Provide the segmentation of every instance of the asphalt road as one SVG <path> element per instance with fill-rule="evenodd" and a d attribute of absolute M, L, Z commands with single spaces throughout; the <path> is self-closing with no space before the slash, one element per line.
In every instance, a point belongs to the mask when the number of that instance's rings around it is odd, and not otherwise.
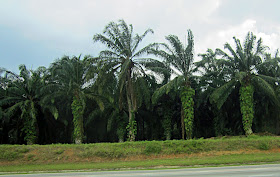
<path fill-rule="evenodd" d="M 175 176 L 179 177 L 189 177 L 193 176 L 200 177 L 280 177 L 280 164 L 275 164 L 271 165 L 261 165 L 243 166 L 221 167 L 194 168 L 179 169 L 161 170 L 148 170 L 126 171 L 115 171 L 93 172 L 83 172 L 61 173 L 51 173 L 33 174 L 1 175 L 1 177 L 144 177 L 148 176 L 157 177 L 171 177 Z"/>

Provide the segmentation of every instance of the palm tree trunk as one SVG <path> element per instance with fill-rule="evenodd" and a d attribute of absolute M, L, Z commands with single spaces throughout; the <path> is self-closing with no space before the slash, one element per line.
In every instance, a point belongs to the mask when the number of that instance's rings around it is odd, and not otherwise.
<path fill-rule="evenodd" d="M 244 130 L 246 135 L 250 135 L 253 133 L 252 128 L 252 124 L 254 116 L 253 103 L 253 96 L 254 90 L 252 85 L 250 84 L 246 84 L 248 85 L 242 85 L 239 91 L 240 91 L 240 107 L 242 115 L 242 121 Z"/>
<path fill-rule="evenodd" d="M 136 99 L 134 98 L 133 89 L 133 85 L 131 76 L 131 72 L 129 69 L 128 73 L 128 77 L 127 88 L 126 86 L 127 90 L 126 92 L 128 107 L 129 116 L 128 133 L 128 140 L 131 141 L 135 141 L 136 137 L 137 128 L 136 126 L 135 115 L 136 103 Z"/>
<path fill-rule="evenodd" d="M 24 123 L 24 129 L 25 135 L 24 139 L 27 143 L 27 145 L 31 145 L 35 144 L 37 139 L 36 127 L 36 123 L 35 121 L 33 125 L 32 122 L 32 120 L 28 117 L 29 118 L 25 118 Z"/>
<path fill-rule="evenodd" d="M 78 98 L 74 96 L 73 101 L 71 105 L 72 112 L 73 116 L 73 120 L 74 128 L 73 136 L 75 144 L 81 144 L 83 141 L 84 132 L 83 121 L 83 107 L 81 102 Z"/>
<path fill-rule="evenodd" d="M 188 87 L 184 87 L 181 93 L 181 103 L 182 101 L 181 114 L 182 130 L 182 134 L 183 136 L 183 124 L 184 126 L 184 130 L 186 133 L 187 140 L 192 138 L 193 125 L 194 115 L 194 104 L 193 97 L 195 93 L 194 89 L 192 89 L 189 85 Z M 184 137 L 184 136 L 181 137 L 185 138 Z"/>
<path fill-rule="evenodd" d="M 132 108 L 131 98 L 130 100 L 128 93 L 127 95 L 128 109 L 129 113 L 129 117 L 128 132 L 129 130 L 128 135 L 128 140 L 131 141 L 135 141 L 136 136 L 135 134 L 136 132 L 134 124 L 135 124 L 135 113 L 133 109 Z"/>
<path fill-rule="evenodd" d="M 181 130 L 182 134 L 182 138 L 184 141 L 185 137 L 185 129 L 184 116 L 184 112 L 182 106 L 181 108 L 181 128 L 182 132 Z"/>
<path fill-rule="evenodd" d="M 23 131 L 25 134 L 24 139 L 27 143 L 29 145 L 35 144 L 37 140 L 38 136 L 37 128 L 38 126 L 36 118 L 34 115 L 35 115 L 35 112 L 32 111 L 35 111 L 31 109 L 32 106 L 29 107 L 31 108 L 27 108 L 27 109 L 23 115 L 24 124 Z"/>

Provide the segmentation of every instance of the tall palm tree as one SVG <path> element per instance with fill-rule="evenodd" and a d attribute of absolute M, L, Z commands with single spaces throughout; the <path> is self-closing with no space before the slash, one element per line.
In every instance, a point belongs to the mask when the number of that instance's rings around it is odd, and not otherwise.
<path fill-rule="evenodd" d="M 277 102 L 275 93 L 273 87 L 268 83 L 273 79 L 275 82 L 275 78 L 258 73 L 258 67 L 261 66 L 264 61 L 264 56 L 266 48 L 263 44 L 261 38 L 256 41 L 256 36 L 251 32 L 249 32 L 246 37 L 242 48 L 240 40 L 234 37 L 236 47 L 235 51 L 228 42 L 225 44 L 224 48 L 228 50 L 229 54 L 219 49 L 216 50 L 217 54 L 222 56 L 222 58 L 228 60 L 229 75 L 231 79 L 230 81 L 219 88 L 215 90 L 211 96 L 211 100 L 215 101 L 219 109 L 223 105 L 230 93 L 237 87 L 239 87 L 240 101 L 240 109 L 242 114 L 242 118 L 243 128 L 247 136 L 253 133 L 252 128 L 252 124 L 254 116 L 254 106 L 253 97 L 255 89 L 253 88 L 257 88 L 267 95 L 271 99 L 275 102 Z"/>
<path fill-rule="evenodd" d="M 43 66 L 34 71 L 27 69 L 25 65 L 20 65 L 19 69 L 21 73 L 18 75 L 10 71 L 6 71 L 6 85 L 4 89 L 7 93 L 3 97 L 0 102 L 0 106 L 4 105 L 8 107 L 6 110 L 6 116 L 10 117 L 14 115 L 18 109 L 21 113 L 20 117 L 24 123 L 22 130 L 25 135 L 24 140 L 29 144 L 33 144 L 36 142 L 38 134 L 37 117 L 39 111 L 43 111 L 47 107 L 51 113 L 52 112 L 56 119 L 57 117 L 57 110 L 50 105 L 45 105 L 41 102 L 45 94 L 42 90 L 45 84 L 44 81 L 44 77 L 46 70 Z"/>
<path fill-rule="evenodd" d="M 102 34 L 97 34 L 93 36 L 93 42 L 100 42 L 106 45 L 107 49 L 100 52 L 100 59 L 103 65 L 108 68 L 109 72 L 114 72 L 117 74 L 120 93 L 119 102 L 120 108 L 122 108 L 123 100 L 126 100 L 129 117 L 128 130 L 128 139 L 133 142 L 136 138 L 137 126 L 135 119 L 135 114 L 140 106 L 138 102 L 137 94 L 137 90 L 135 84 L 138 77 L 152 77 L 151 72 L 147 72 L 150 71 L 158 72 L 163 71 L 163 64 L 156 60 L 146 57 L 147 52 L 158 44 L 153 43 L 146 46 L 138 50 L 140 44 L 147 34 L 153 33 L 153 30 L 149 29 L 145 31 L 142 35 L 137 34 L 133 34 L 133 25 L 127 25 L 124 20 L 120 20 L 118 23 L 110 22 L 105 28 Z"/>
<path fill-rule="evenodd" d="M 194 89 L 191 88 L 191 80 L 193 76 L 194 66 L 193 62 L 194 50 L 194 41 L 192 31 L 188 30 L 187 46 L 185 47 L 178 37 L 174 35 L 170 35 L 166 37 L 166 39 L 170 45 L 166 44 L 160 44 L 165 50 L 151 50 L 150 52 L 164 59 L 165 62 L 167 62 L 172 70 L 172 74 L 177 76 L 172 80 L 160 88 L 154 93 L 153 98 L 153 102 L 155 103 L 159 97 L 170 92 L 170 90 L 180 91 L 180 96 L 182 104 L 181 113 L 182 137 L 184 140 L 185 132 L 186 130 L 186 135 L 188 139 L 192 138 L 193 123 L 194 115 L 193 107 L 194 105 L 193 97 L 195 93 Z"/>
<path fill-rule="evenodd" d="M 50 96 L 51 99 L 60 99 L 71 100 L 71 109 L 73 117 L 74 132 L 73 133 L 73 139 L 76 144 L 79 144 L 83 142 L 84 135 L 83 114 L 86 107 L 86 99 L 93 100 L 97 102 L 102 111 L 104 107 L 102 100 L 98 94 L 91 89 L 91 87 L 94 83 L 95 75 L 97 71 L 96 69 L 96 65 L 94 65 L 94 60 L 91 56 L 86 56 L 82 61 L 80 57 L 73 56 L 72 58 L 65 56 L 51 64 L 50 68 L 52 75 L 52 83 L 54 84 L 49 84 L 51 89 L 54 88 L 54 92 Z"/>

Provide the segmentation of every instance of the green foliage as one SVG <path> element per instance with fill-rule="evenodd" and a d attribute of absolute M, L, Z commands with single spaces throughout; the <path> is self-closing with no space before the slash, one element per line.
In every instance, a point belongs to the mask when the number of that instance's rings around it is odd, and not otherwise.
<path fill-rule="evenodd" d="M 53 63 L 50 68 L 51 72 L 51 83 L 46 87 L 52 91 L 48 101 L 51 102 L 55 102 L 59 103 L 61 99 L 62 100 L 66 100 L 61 104 L 64 104 L 64 109 L 71 109 L 73 117 L 73 121 L 74 129 L 72 133 L 75 143 L 82 143 L 84 137 L 83 116 L 85 110 L 87 106 L 85 102 L 88 100 L 92 100 L 95 101 L 101 110 L 104 110 L 104 104 L 102 99 L 100 95 L 96 93 L 97 91 L 93 90 L 94 84 L 93 79 L 97 74 L 98 70 L 95 61 L 95 59 L 89 56 L 85 56 L 82 60 L 80 55 L 79 57 L 73 56 L 72 58 L 65 56 Z M 64 116 L 64 122 L 67 122 Z M 56 113 L 54 108 L 54 113 Z"/>
<path fill-rule="evenodd" d="M 30 119 L 32 118 L 26 117 L 24 119 L 24 125 L 22 129 L 22 132 L 26 133 L 25 134 L 24 140 L 26 141 L 28 145 L 36 144 L 35 143 L 37 138 L 36 134 L 35 123 L 34 125 L 34 120 Z"/>
<path fill-rule="evenodd" d="M 186 133 L 188 138 L 197 137 L 207 137 L 223 135 L 242 135 L 242 126 L 247 136 L 252 133 L 252 123 L 255 132 L 263 132 L 268 131 L 274 134 L 280 134 L 279 127 L 279 98 L 280 59 L 277 53 L 273 59 L 272 54 L 266 53 L 261 39 L 257 40 L 253 33 L 248 33 L 243 43 L 238 39 L 234 37 L 235 46 L 233 48 L 228 42 L 224 45 L 226 52 L 217 48 L 215 52 L 210 49 L 204 54 L 199 55 L 204 59 L 193 64 L 194 54 L 194 38 L 190 29 L 188 31 L 187 42 L 186 46 L 175 34 L 166 36 L 166 44 L 152 43 L 140 48 L 142 41 L 154 30 L 148 29 L 141 35 L 133 33 L 133 27 L 121 20 L 109 23 L 101 34 L 96 34 L 93 38 L 94 42 L 100 42 L 107 47 L 98 57 L 64 56 L 51 64 L 50 68 L 40 67 L 35 70 L 28 69 L 23 65 L 19 65 L 19 74 L 0 68 L 0 143 L 20 144 L 25 143 L 30 144 L 39 143 L 44 144 L 60 142 L 65 143 L 71 143 L 71 135 L 76 143 L 86 142 L 123 141 L 127 138 L 134 141 L 137 134 L 137 140 L 158 140 L 176 138 L 180 138 L 180 123 L 182 128 L 182 134 Z M 194 149 L 192 144 L 184 144 L 174 148 L 176 152 L 190 152 Z M 126 156 L 117 151 L 109 153 L 108 158 Z M 161 58 L 160 61 L 148 57 L 149 53 Z M 102 149 L 98 155 L 105 157 L 106 150 Z M 200 71 L 203 75 L 193 75 Z M 197 115 L 194 121 L 194 111 Z M 83 124 L 85 120 L 85 131 Z M 143 145 L 142 150 L 147 147 Z"/>
<path fill-rule="evenodd" d="M 3 152 L 3 153 L 0 158 L 0 159 L 5 160 L 12 161 L 17 159 L 21 157 L 18 153 L 14 152 Z"/>
<path fill-rule="evenodd" d="M 22 148 L 18 148 L 16 151 L 20 153 L 26 153 L 30 151 L 30 148 L 24 147 Z"/>
<path fill-rule="evenodd" d="M 190 139 L 192 138 L 193 127 L 194 115 L 194 104 L 193 97 L 195 94 L 195 90 L 190 87 L 184 87 L 182 91 L 181 92 L 181 99 L 183 112 L 184 118 L 185 127 L 187 138 Z"/>
<path fill-rule="evenodd" d="M 132 118 L 129 122 L 126 128 L 128 132 L 128 135 L 127 136 L 129 141 L 134 141 L 137 134 L 137 124 L 133 116 Z M 134 115 L 136 114 L 131 114 Z"/>
<path fill-rule="evenodd" d="M 267 150 L 271 149 L 271 148 L 268 142 L 260 142 L 260 145 L 259 143 L 258 149 L 263 150 Z"/>
<path fill-rule="evenodd" d="M 25 65 L 19 65 L 20 75 L 6 70 L 5 88 L 5 96 L 4 94 L 0 101 L 0 106 L 5 107 L 5 116 L 10 119 L 11 118 L 15 121 L 24 123 L 20 126 L 17 126 L 17 130 L 13 131 L 21 131 L 25 141 L 29 144 L 34 144 L 37 139 L 37 129 L 38 131 L 37 120 L 38 112 L 43 112 L 47 110 L 53 106 L 43 104 L 42 101 L 45 98 L 46 94 L 43 90 L 46 84 L 44 80 L 46 73 L 46 67 L 40 67 L 36 70 L 28 70 Z M 14 120 L 17 118 L 21 118 L 21 120 Z M 14 115 L 18 113 L 20 115 Z"/>
<path fill-rule="evenodd" d="M 162 150 L 162 148 L 160 144 L 156 143 L 149 143 L 145 146 L 147 147 L 145 148 L 143 153 L 146 155 L 155 154 L 160 154 Z"/>
<path fill-rule="evenodd" d="M 171 110 L 166 108 L 164 112 L 164 117 L 162 125 L 163 125 L 164 130 L 164 134 L 166 138 L 166 140 L 170 140 L 171 139 L 172 125 L 172 114 Z"/>
<path fill-rule="evenodd" d="M 241 86 L 240 91 L 240 107 L 242 115 L 242 121 L 244 130 L 246 135 L 249 135 L 253 133 L 252 130 L 252 126 L 254 115 L 254 111 L 253 106 L 254 108 L 253 101 L 253 96 L 254 90 L 253 86 L 249 84 L 250 85 L 245 86 Z"/>
<path fill-rule="evenodd" d="M 149 94 L 145 85 L 144 80 L 138 79 L 139 78 L 150 76 L 152 77 L 155 73 L 159 73 L 164 75 L 164 64 L 157 60 L 149 58 L 142 58 L 142 56 L 147 54 L 151 50 L 155 48 L 159 44 L 153 43 L 147 45 L 141 49 L 138 49 L 140 43 L 149 33 L 153 33 L 153 30 L 149 29 L 145 31 L 142 35 L 137 34 L 133 35 L 133 25 L 127 25 L 124 20 L 119 20 L 119 23 L 114 22 L 110 22 L 105 28 L 102 34 L 96 34 L 92 37 L 94 42 L 100 42 L 104 44 L 107 48 L 106 50 L 100 52 L 99 56 L 100 58 L 100 64 L 102 68 L 107 68 L 108 72 L 112 72 L 118 76 L 119 102 L 121 110 L 123 106 L 123 100 L 125 94 L 126 96 L 127 105 L 126 110 L 128 111 L 129 115 L 128 131 L 129 135 L 128 136 L 130 140 L 135 140 L 136 132 L 136 127 L 134 117 L 137 110 L 141 105 L 144 99 L 145 105 L 145 106 L 149 107 L 149 100 L 147 96 Z M 105 78 L 110 80 L 113 78 Z M 146 96 L 143 99 L 142 95 Z"/>
<path fill-rule="evenodd" d="M 78 100 L 75 96 L 71 105 L 71 106 L 73 117 L 73 122 L 74 126 L 73 137 L 74 139 L 76 144 L 78 144 L 82 143 L 84 134 L 83 119 L 83 115 L 84 109 L 82 104 L 80 100 Z"/>
<path fill-rule="evenodd" d="M 172 80 L 168 82 L 168 83 L 157 89 L 154 93 L 152 97 L 152 103 L 155 104 L 157 103 L 160 98 L 161 97 L 165 94 L 169 94 L 169 92 L 174 91 L 174 92 L 178 92 L 179 89 L 182 84 L 183 86 L 184 80 L 185 82 L 184 76 L 178 76 L 176 77 Z"/>
<path fill-rule="evenodd" d="M 22 158 L 22 154 L 21 154 L 18 152 L 7 150 L 3 150 L 5 151 L 1 151 L 0 156 L 0 160 L 3 161 L 12 161 Z"/>
<path fill-rule="evenodd" d="M 55 151 L 55 154 L 60 155 L 61 153 L 62 155 L 65 150 L 66 149 L 64 149 L 59 149 Z"/>
<path fill-rule="evenodd" d="M 215 89 L 213 93 L 212 93 L 210 97 L 210 101 L 213 103 L 217 103 L 216 104 L 218 108 L 218 109 L 222 109 L 221 108 L 235 87 L 236 83 L 236 81 L 234 80 L 232 80 L 228 82 L 219 88 Z"/>

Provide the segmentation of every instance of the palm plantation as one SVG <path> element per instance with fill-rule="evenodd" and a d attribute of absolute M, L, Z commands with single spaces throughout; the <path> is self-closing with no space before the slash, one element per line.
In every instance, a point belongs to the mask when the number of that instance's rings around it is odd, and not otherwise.
<path fill-rule="evenodd" d="M 195 61 L 194 48 L 194 37 L 191 30 L 187 31 L 187 38 L 186 45 L 175 35 L 169 35 L 165 37 L 166 43 L 153 42 L 148 44 L 143 41 L 154 31 L 148 28 L 142 35 L 134 33 L 133 26 L 127 24 L 124 20 L 106 24 L 103 33 L 93 35 L 94 46 L 101 44 L 103 48 L 97 57 L 64 56 L 52 63 L 48 68 L 40 67 L 35 70 L 29 70 L 22 64 L 19 69 L 19 74 L 0 68 L 0 144 L 21 144 L 76 143 L 115 142 L 142 140 L 163 140 L 200 138 L 205 137 L 247 135 L 266 132 L 280 135 L 279 107 L 280 91 L 279 87 L 280 69 L 280 61 L 278 53 L 274 54 L 268 53 L 267 47 L 256 36 L 249 32 L 243 43 L 238 39 L 234 37 L 235 46 L 233 47 L 228 43 L 224 44 L 225 49 L 208 50 L 204 53 L 199 55 L 199 61 Z"/>

